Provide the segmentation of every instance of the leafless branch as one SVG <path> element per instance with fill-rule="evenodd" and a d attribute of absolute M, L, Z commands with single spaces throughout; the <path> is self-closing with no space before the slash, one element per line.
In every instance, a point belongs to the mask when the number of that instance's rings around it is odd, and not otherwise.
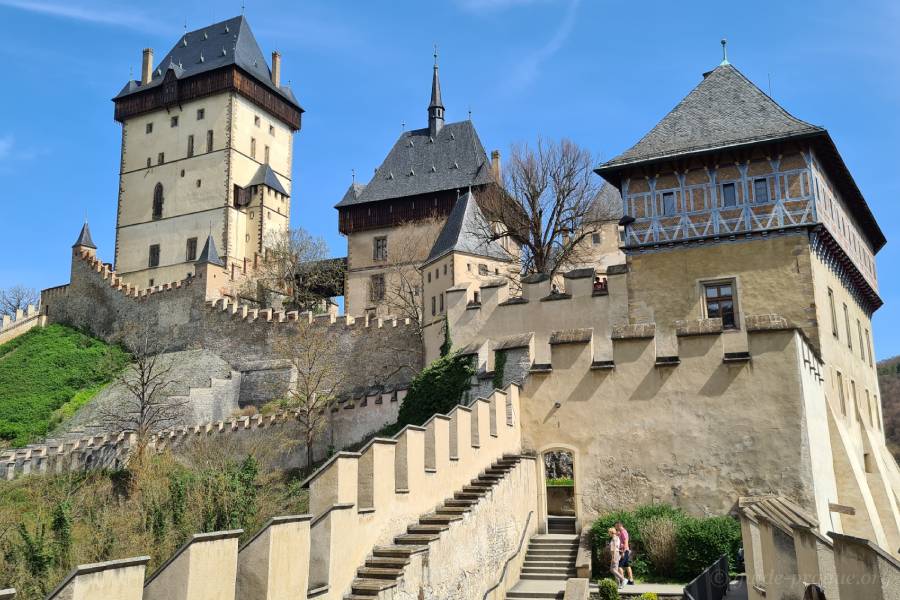
<path fill-rule="evenodd" d="M 15 285 L 5 289 L 0 289 L 0 315 L 5 314 L 12 316 L 15 315 L 17 310 L 25 311 L 29 305 L 37 306 L 40 299 L 40 295 L 37 290 L 20 285 Z"/>

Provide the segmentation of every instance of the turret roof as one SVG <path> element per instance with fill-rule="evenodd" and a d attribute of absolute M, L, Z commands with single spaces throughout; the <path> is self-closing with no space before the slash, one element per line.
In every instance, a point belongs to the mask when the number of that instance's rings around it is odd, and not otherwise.
<path fill-rule="evenodd" d="M 271 168 L 269 164 L 264 164 L 259 167 L 257 172 L 251 181 L 249 185 L 265 185 L 270 188 L 283 195 L 290 196 L 275 173 Z"/>
<path fill-rule="evenodd" d="M 72 248 L 80 246 L 88 248 L 96 249 L 97 248 L 92 239 L 88 223 L 85 221 L 78 237 Z"/>
<path fill-rule="evenodd" d="M 197 260 L 198 264 L 208 263 L 223 266 L 224 264 L 219 255 L 212 235 L 210 234 L 207 239 L 200 255 Z"/>
<path fill-rule="evenodd" d="M 486 234 L 490 233 L 490 225 L 478 205 L 473 193 L 470 191 L 457 200 L 433 246 L 425 263 L 429 263 L 451 252 L 460 252 L 489 258 L 497 260 L 510 261 L 511 257 L 500 245 L 497 241 L 486 239 Z"/>

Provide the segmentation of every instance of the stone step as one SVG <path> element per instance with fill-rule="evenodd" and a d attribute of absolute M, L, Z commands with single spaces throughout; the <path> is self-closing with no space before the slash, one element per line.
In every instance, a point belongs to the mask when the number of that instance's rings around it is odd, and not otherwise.
<path fill-rule="evenodd" d="M 526 553 L 526 556 L 575 556 L 577 553 L 577 548 L 568 548 L 560 549 L 549 547 L 550 548 L 540 547 L 535 548 L 529 548 Z"/>
<path fill-rule="evenodd" d="M 567 566 L 572 564 L 572 561 L 568 558 L 530 557 L 529 557 L 524 560 L 523 566 Z"/>
<path fill-rule="evenodd" d="M 462 487 L 462 492 L 468 494 L 475 494 L 480 497 L 488 493 L 491 488 L 489 487 L 470 485 L 466 485 Z"/>
<path fill-rule="evenodd" d="M 401 569 L 410 563 L 409 559 L 396 556 L 373 556 L 366 559 L 365 566 L 375 568 L 388 568 Z"/>
<path fill-rule="evenodd" d="M 548 567 L 542 566 L 534 566 L 524 565 L 522 569 L 521 573 L 526 574 L 560 574 L 570 576 L 574 576 L 575 572 L 575 569 L 568 565 L 558 566 L 560 567 L 552 566 Z"/>
<path fill-rule="evenodd" d="M 414 545 L 404 544 L 402 545 L 398 545 L 376 546 L 373 550 L 373 555 L 376 557 L 398 557 L 407 558 L 411 555 L 419 552 L 427 550 L 427 545 Z"/>
<path fill-rule="evenodd" d="M 569 549 L 578 547 L 578 543 L 577 540 L 570 541 L 562 540 L 532 540 L 529 544 L 529 548 L 564 548 Z"/>
<path fill-rule="evenodd" d="M 469 508 L 478 502 L 476 498 L 452 498 L 444 501 L 444 507 L 462 507 Z"/>
<path fill-rule="evenodd" d="M 490 488 L 494 486 L 494 482 L 475 479 L 471 483 L 470 485 L 473 486 L 485 488 Z"/>
<path fill-rule="evenodd" d="M 392 580 L 356 578 L 351 585 L 351 590 L 353 594 L 370 597 L 375 596 L 382 591 L 396 586 L 396 581 Z"/>
<path fill-rule="evenodd" d="M 551 573 L 531 574 L 523 573 L 519 576 L 521 580 L 564 580 L 569 579 L 570 575 L 563 573 L 559 574 Z"/>
<path fill-rule="evenodd" d="M 469 500 L 476 501 L 484 495 L 484 493 L 459 492 L 458 492 L 454 493 L 454 499 L 463 500 Z"/>
<path fill-rule="evenodd" d="M 402 568 L 371 567 L 362 567 L 357 570 L 357 577 L 365 579 L 376 579 L 397 580 L 402 574 Z"/>
<path fill-rule="evenodd" d="M 450 516 L 455 515 L 461 518 L 462 515 L 469 512 L 470 508 L 467 506 L 442 506 L 437 508 L 435 512 L 439 515 L 445 515 Z"/>
<path fill-rule="evenodd" d="M 395 544 L 400 545 L 413 545 L 417 546 L 426 545 L 429 543 L 438 539 L 439 534 L 405 534 L 394 537 Z"/>
<path fill-rule="evenodd" d="M 444 514 L 429 514 L 419 518 L 420 524 L 435 524 L 448 525 L 452 522 L 461 520 L 462 516 L 457 513 L 448 513 Z"/>
<path fill-rule="evenodd" d="M 420 521 L 420 524 L 409 526 L 407 530 L 409 534 L 424 534 L 439 535 L 440 533 L 449 529 L 449 525 L 439 524 L 422 524 Z"/>

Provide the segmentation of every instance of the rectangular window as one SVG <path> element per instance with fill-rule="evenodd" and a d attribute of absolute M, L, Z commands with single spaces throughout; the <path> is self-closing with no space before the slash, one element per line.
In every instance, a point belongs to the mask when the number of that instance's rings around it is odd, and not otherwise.
<path fill-rule="evenodd" d="M 254 125 L 259 128 L 261 121 L 259 116 L 254 116 Z"/>
<path fill-rule="evenodd" d="M 188 136 L 187 151 L 187 157 L 192 157 L 194 154 L 194 138 L 193 134 Z"/>
<path fill-rule="evenodd" d="M 768 181 L 764 177 L 759 179 L 755 179 L 753 183 L 754 197 L 754 201 L 757 203 L 765 203 L 769 202 L 769 192 Z"/>
<path fill-rule="evenodd" d="M 432 278 L 430 270 L 427 274 L 427 282 L 430 283 L 431 283 Z"/>
<path fill-rule="evenodd" d="M 487 276 L 488 274 L 488 268 L 486 264 L 479 264 L 478 267 L 478 274 L 482 276 Z"/>
<path fill-rule="evenodd" d="M 276 135 L 275 134 L 275 129 L 273 125 L 270 125 L 269 128 L 269 134 L 272 136 Z"/>
<path fill-rule="evenodd" d="M 858 403 L 858 398 L 856 384 L 854 380 L 851 380 L 851 399 L 856 419 L 859 423 L 860 419 L 860 413 Z"/>
<path fill-rule="evenodd" d="M 669 215 L 674 215 L 676 211 L 675 206 L 675 196 L 674 192 L 664 192 L 662 196 L 663 202 L 663 214 L 668 216 Z"/>
<path fill-rule="evenodd" d="M 727 183 L 722 185 L 722 189 L 723 207 L 732 207 L 736 206 L 737 202 L 736 193 L 736 188 L 734 183 Z"/>
<path fill-rule="evenodd" d="M 440 271 L 439 268 L 436 268 L 435 271 L 435 280 L 437 280 L 438 279 L 440 275 Z"/>
<path fill-rule="evenodd" d="M 149 246 L 149 252 L 148 267 L 157 267 L 159 264 L 160 252 L 160 248 L 159 244 L 154 244 Z"/>
<path fill-rule="evenodd" d="M 197 254 L 197 237 L 187 239 L 186 245 L 186 261 L 192 261 L 196 260 Z"/>
<path fill-rule="evenodd" d="M 160 152 L 159 154 L 158 152 L 158 164 L 164 164 L 165 160 L 165 156 L 164 152 Z"/>
<path fill-rule="evenodd" d="M 838 331 L 837 318 L 836 313 L 834 295 L 832 288 L 828 288 L 828 297 L 831 317 L 832 331 L 834 337 L 839 338 Z"/>
<path fill-rule="evenodd" d="M 596 232 L 592 234 L 592 243 L 593 245 L 597 245 L 601 244 L 602 240 L 601 234 Z"/>
<path fill-rule="evenodd" d="M 179 117 L 177 116 L 172 116 L 170 119 L 170 126 L 173 127 L 177 127 L 179 122 Z"/>
<path fill-rule="evenodd" d="M 265 145 L 264 150 L 264 162 L 265 164 L 269 164 L 270 160 L 270 147 Z"/>
<path fill-rule="evenodd" d="M 842 415 L 846 416 L 846 401 L 842 374 L 839 370 L 837 373 L 837 380 L 838 394 L 840 403 L 840 407 Z"/>
<path fill-rule="evenodd" d="M 850 325 L 850 321 L 848 307 L 846 303 L 843 303 L 843 308 L 845 323 L 845 330 L 847 341 L 848 348 L 852 351 L 853 348 L 852 343 L 852 339 Z"/>
<path fill-rule="evenodd" d="M 213 130 L 208 130 L 206 136 L 207 152 L 212 152 L 214 144 L 214 137 Z"/>
<path fill-rule="evenodd" d="M 732 281 L 727 282 L 721 282 L 704 284 L 704 294 L 707 318 L 721 318 L 723 329 L 737 329 L 737 324 L 735 314 L 734 291 L 734 285 Z"/>
<path fill-rule="evenodd" d="M 385 294 L 385 283 L 383 274 L 370 276 L 370 300 L 373 302 L 379 302 L 383 301 Z"/>
<path fill-rule="evenodd" d="M 868 349 L 868 362 L 870 367 L 872 367 L 874 358 L 873 353 L 873 348 L 871 342 L 870 334 L 868 329 L 865 330 L 866 345 Z"/>
<path fill-rule="evenodd" d="M 448 270 L 448 265 L 446 264 L 444 264 L 443 267 L 444 274 L 446 275 Z"/>
<path fill-rule="evenodd" d="M 387 259 L 387 237 L 382 236 L 374 238 L 373 243 L 373 259 L 377 261 L 383 261 Z"/>
<path fill-rule="evenodd" d="M 436 297 L 432 295 L 431 300 L 431 315 L 434 316 L 436 315 Z"/>
<path fill-rule="evenodd" d="M 201 108 L 197 109 L 196 116 L 197 120 L 203 120 L 205 117 L 205 109 Z"/>
<path fill-rule="evenodd" d="M 866 358 L 866 353 L 865 346 L 863 342 L 863 337 L 862 332 L 861 321 L 857 318 L 857 327 L 858 339 L 860 351 L 861 359 L 865 364 Z"/>
<path fill-rule="evenodd" d="M 151 167 L 151 159 L 152 158 L 148 157 L 146 163 L 147 168 Z"/>
<path fill-rule="evenodd" d="M 442 314 L 444 311 L 444 297 L 443 293 L 439 293 L 439 309 Z"/>
<path fill-rule="evenodd" d="M 871 397 L 868 389 L 866 389 L 865 392 L 867 409 L 869 414 L 869 418 L 870 426 L 874 427 L 875 423 L 874 422 L 874 412 L 871 400 Z"/>
<path fill-rule="evenodd" d="M 145 127 L 145 133 L 148 134 L 152 133 L 153 129 L 153 124 L 152 122 L 148 122 Z"/>
<path fill-rule="evenodd" d="M 256 157 L 256 140 L 255 138 L 251 138 L 251 143 L 250 150 L 251 158 L 255 159 Z"/>

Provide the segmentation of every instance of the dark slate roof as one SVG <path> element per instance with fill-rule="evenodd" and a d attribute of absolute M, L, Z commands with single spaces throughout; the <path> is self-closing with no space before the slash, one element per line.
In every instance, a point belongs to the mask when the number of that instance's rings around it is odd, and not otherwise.
<path fill-rule="evenodd" d="M 270 188 L 283 195 L 290 196 L 275 173 L 268 164 L 262 164 L 259 168 L 256 174 L 251 181 L 249 185 L 265 185 Z"/>
<path fill-rule="evenodd" d="M 216 246 L 211 233 L 207 239 L 200 255 L 197 260 L 197 264 L 208 263 L 224 266 L 224 263 L 218 254 Z"/>
<path fill-rule="evenodd" d="M 87 221 L 85 221 L 78 237 L 77 241 L 73 244 L 73 248 L 80 246 L 96 249 L 97 248 L 92 239 Z"/>
<path fill-rule="evenodd" d="M 433 246 L 425 263 L 429 263 L 451 252 L 461 252 L 493 259 L 508 261 L 512 259 L 509 255 L 500 245 L 497 241 L 485 241 L 483 233 L 489 226 L 472 192 L 468 192 L 457 200 Z"/>
<path fill-rule="evenodd" d="M 346 195 L 335 207 L 341 207 L 446 190 L 463 189 L 493 181 L 490 163 L 472 122 L 468 120 L 444 125 L 435 138 L 431 139 L 428 128 L 403 132 L 371 180 L 359 194 L 354 197 Z"/>
<path fill-rule="evenodd" d="M 366 186 L 357 182 L 353 182 L 341 200 L 338 204 L 338 206 L 348 205 L 356 203 L 361 193 L 362 193 Z"/>
<path fill-rule="evenodd" d="M 244 16 L 239 16 L 184 34 L 170 51 L 154 68 L 150 83 L 142 86 L 139 81 L 129 81 L 116 97 L 116 99 L 160 85 L 169 69 L 173 69 L 176 77 L 182 79 L 230 65 L 235 65 L 254 77 L 257 81 L 276 93 L 299 109 L 299 104 L 289 87 L 285 86 L 276 87 L 272 81 L 268 64 Z"/>
<path fill-rule="evenodd" d="M 592 202 L 590 214 L 594 218 L 602 220 L 617 220 L 621 218 L 623 214 L 623 201 L 619 190 L 613 185 L 605 181 Z"/>
<path fill-rule="evenodd" d="M 711 71 L 688 95 L 633 147 L 601 166 L 599 171 L 644 161 L 660 159 L 672 156 L 820 132 L 825 130 L 794 117 L 763 92 L 731 64 L 723 64 Z"/>

